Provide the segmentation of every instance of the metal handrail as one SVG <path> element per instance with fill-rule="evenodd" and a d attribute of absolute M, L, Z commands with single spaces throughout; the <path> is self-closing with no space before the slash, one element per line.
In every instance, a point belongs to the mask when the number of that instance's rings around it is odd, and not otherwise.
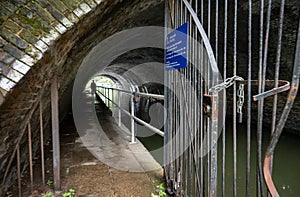
<path fill-rule="evenodd" d="M 111 99 L 109 98 L 101 92 L 100 91 L 96 91 L 99 93 L 104 97 L 107 99 L 119 109 L 127 115 L 132 119 L 133 119 L 141 124 L 155 133 L 163 137 L 165 133 L 160 130 L 147 123 L 144 121 L 133 115 L 129 112 L 120 106 Z M 135 92 L 133 92 L 121 89 L 114 88 L 110 88 L 101 86 L 96 86 L 100 88 L 101 88 L 114 90 L 125 93 L 133 95 Z M 136 93 L 137 94 L 143 96 L 151 97 L 156 98 L 162 98 L 157 96 L 161 96 L 162 95 L 150 94 L 145 94 L 147 93 L 140 94 Z"/>
<path fill-rule="evenodd" d="M 121 89 L 108 87 L 102 86 L 98 86 L 96 87 L 103 88 L 113 90 L 114 90 L 128 94 L 132 95 L 133 94 L 146 97 L 154 98 L 160 100 L 164 100 L 164 95 L 152 94 L 149 93 L 135 92 L 130 91 Z"/>

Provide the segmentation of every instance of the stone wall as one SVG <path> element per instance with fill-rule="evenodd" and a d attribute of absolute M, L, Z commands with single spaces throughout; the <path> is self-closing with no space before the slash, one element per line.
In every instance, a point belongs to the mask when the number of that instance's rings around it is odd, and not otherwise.
<path fill-rule="evenodd" d="M 58 75 L 59 81 L 60 105 L 60 118 L 69 112 L 72 92 L 72 84 L 82 60 L 97 43 L 117 32 L 128 28 L 146 25 L 163 25 L 163 0 L 144 1 L 140 0 L 125 1 L 121 0 L 70 0 L 66 1 L 50 0 L 6 0 L 0 2 L 0 66 L 1 70 L 0 83 L 0 180 L 1 183 L 9 160 L 15 147 L 16 142 L 22 130 L 26 125 L 24 121 L 28 117 L 36 104 L 38 109 L 33 113 L 30 123 L 32 128 L 34 145 L 34 153 L 38 153 L 39 135 L 39 113 L 37 102 L 40 97 L 43 104 L 43 118 L 46 141 L 51 135 L 51 119 L 49 82 L 54 75 Z M 26 131 L 20 143 L 21 151 L 21 161 L 22 169 L 26 170 L 28 163 L 28 153 L 27 134 Z M 0 186 L 0 195 L 11 186 L 16 177 L 16 162 L 14 158 L 13 164 L 6 179 L 5 184 Z"/>
<path fill-rule="evenodd" d="M 2 183 L 4 172 L 15 147 L 16 141 L 22 130 L 26 125 L 24 121 L 37 103 L 37 98 L 41 97 L 43 105 L 43 117 L 46 139 L 51 136 L 50 92 L 49 87 L 49 82 L 54 75 L 58 75 L 59 83 L 61 118 L 68 112 L 71 100 L 72 84 L 77 71 L 84 57 L 89 53 L 91 49 L 104 39 L 121 30 L 144 25 L 163 25 L 164 19 L 163 0 L 72 0 L 63 1 L 57 0 L 1 0 L 0 5 L 0 67 L 1 71 L 0 82 L 0 183 Z M 287 23 L 287 27 L 294 30 L 285 35 L 288 42 L 285 42 L 283 65 L 288 65 L 282 69 L 291 69 L 293 55 L 288 49 L 295 41 L 294 31 L 295 20 L 291 19 Z M 33 114 L 31 122 L 34 140 L 34 152 L 38 151 L 39 124 L 37 111 Z M 5 183 L 0 189 L 0 196 L 9 187 L 16 178 L 16 161 L 14 160 Z M 21 142 L 22 166 L 28 166 L 28 147 L 25 134 Z M 299 128 L 299 117 L 299 98 L 287 125 L 293 124 L 294 128 Z M 295 0 L 291 3 L 287 3 L 287 18 L 295 17 L 299 8 L 299 2 Z M 244 40 L 239 40 L 240 62 L 243 65 L 244 45 Z M 239 7 L 243 12 L 247 12 L 241 3 Z M 243 21 L 238 27 L 243 27 Z M 287 73 L 291 71 L 282 70 Z"/>

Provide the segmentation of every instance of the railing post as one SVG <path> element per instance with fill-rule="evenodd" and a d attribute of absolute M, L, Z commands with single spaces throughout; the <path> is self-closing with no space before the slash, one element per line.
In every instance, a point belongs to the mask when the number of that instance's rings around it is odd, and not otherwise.
<path fill-rule="evenodd" d="M 108 96 L 107 92 L 107 88 L 105 86 L 105 104 L 107 107 L 108 103 L 107 105 L 108 101 L 107 96 Z"/>
<path fill-rule="evenodd" d="M 22 197 L 21 182 L 21 169 L 20 164 L 21 166 L 20 157 L 20 151 L 19 142 L 17 145 L 17 167 L 18 183 L 18 191 L 19 197 Z"/>
<path fill-rule="evenodd" d="M 60 153 L 59 134 L 59 118 L 58 99 L 58 87 L 57 76 L 52 77 L 51 86 L 51 100 L 52 120 L 52 129 L 53 157 L 53 170 L 54 186 L 54 190 L 58 192 L 61 188 L 60 181 Z"/>
<path fill-rule="evenodd" d="M 120 110 L 121 104 L 121 94 L 119 90 L 118 92 L 118 107 L 119 105 L 118 114 L 118 125 L 120 128 L 121 124 L 121 108 Z"/>
<path fill-rule="evenodd" d="M 30 176 L 30 187 L 32 193 L 33 191 L 33 163 L 32 158 L 33 160 L 32 151 L 32 144 L 31 129 L 31 125 L 29 121 L 28 126 L 28 146 L 29 150 L 28 148 L 29 154 L 29 160 Z"/>
<path fill-rule="evenodd" d="M 43 186 L 45 185 L 45 173 L 44 156 L 44 142 L 43 121 L 43 108 L 42 101 L 40 101 L 40 141 L 41 157 L 42 172 L 42 176 Z"/>
<path fill-rule="evenodd" d="M 132 95 L 131 98 L 131 117 L 132 115 L 131 120 L 131 144 L 136 143 L 135 138 L 135 132 L 134 121 L 133 116 L 135 115 L 134 112 L 134 95 Z"/>

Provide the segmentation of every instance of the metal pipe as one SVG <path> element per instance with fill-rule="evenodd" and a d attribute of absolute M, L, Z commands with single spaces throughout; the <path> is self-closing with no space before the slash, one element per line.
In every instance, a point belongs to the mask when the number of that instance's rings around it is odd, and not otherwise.
<path fill-rule="evenodd" d="M 41 100 L 40 103 L 40 142 L 41 158 L 42 173 L 42 177 L 43 187 L 45 184 L 45 170 L 44 149 L 44 140 L 43 123 L 43 106 Z"/>
<path fill-rule="evenodd" d="M 125 110 L 116 104 L 115 102 L 111 101 L 114 105 L 120 109 L 121 111 L 141 124 L 154 132 L 162 136 L 164 136 L 164 133 L 158 129 L 154 127 L 140 119 L 134 116 L 131 115 L 133 114 Z M 98 93 L 102 94 L 104 96 L 103 93 L 101 93 L 99 90 Z"/>
<path fill-rule="evenodd" d="M 58 88 L 58 80 L 56 75 L 52 78 L 51 83 L 51 103 L 52 131 L 52 135 L 53 155 L 53 170 L 54 186 L 54 190 L 58 192 L 61 188 L 60 179 L 60 153 L 59 134 L 59 117 Z"/>
<path fill-rule="evenodd" d="M 121 124 L 121 111 L 119 108 L 118 113 L 118 125 L 120 128 Z M 118 105 L 121 106 L 121 94 L 118 90 Z"/>
<path fill-rule="evenodd" d="M 20 151 L 19 142 L 16 147 L 17 149 L 17 166 L 18 182 L 18 191 L 19 197 L 22 197 L 22 191 L 21 186 L 22 188 L 21 183 L 21 171 L 20 167 L 21 169 L 20 164 L 21 166 L 20 157 Z"/>
<path fill-rule="evenodd" d="M 237 100 L 236 95 L 236 82 L 234 82 L 233 87 L 233 196 L 236 197 L 237 197 L 237 129 L 236 125 L 237 123 L 236 119 L 237 117 L 236 104 Z M 233 75 L 236 76 L 237 74 L 237 0 L 235 0 L 234 3 L 235 3 L 234 8 L 234 34 L 233 53 Z"/>
<path fill-rule="evenodd" d="M 30 176 L 30 187 L 32 193 L 33 191 L 33 168 L 32 153 L 32 145 L 31 130 L 31 126 L 29 122 L 28 124 L 28 140 L 29 156 L 29 160 Z"/>
<path fill-rule="evenodd" d="M 249 4 L 248 27 L 248 84 L 247 91 L 248 89 L 247 95 L 248 93 L 247 106 L 247 154 L 246 181 L 246 197 L 250 197 L 250 186 L 251 160 L 251 95 L 251 91 L 252 67 L 251 61 L 252 57 L 252 9 L 252 0 L 249 0 Z"/>
<path fill-rule="evenodd" d="M 257 196 L 260 197 L 262 192 L 262 184 L 261 180 L 262 176 L 261 158 L 262 130 L 262 111 L 263 109 L 262 104 L 262 100 L 258 100 L 258 113 L 257 132 L 257 146 L 256 150 L 257 154 Z M 259 44 L 259 67 L 258 80 L 259 82 L 258 93 L 262 93 L 262 85 L 263 65 L 263 41 L 264 21 L 264 2 L 265 1 L 261 0 L 260 9 L 260 25 Z"/>
<path fill-rule="evenodd" d="M 107 90 L 110 89 L 125 93 L 131 95 L 134 93 L 139 96 L 142 96 L 154 98 L 160 100 L 164 100 L 164 95 L 152 94 L 149 93 L 135 92 L 130 91 L 116 88 L 110 88 L 102 86 L 96 86 L 98 87 L 107 89 Z"/>
<path fill-rule="evenodd" d="M 276 57 L 275 72 L 275 84 L 274 88 L 278 88 L 279 70 L 280 66 L 281 50 L 282 36 L 283 26 L 284 12 L 284 8 L 285 0 L 282 0 L 281 3 L 279 20 L 278 37 L 278 41 Z M 275 130 L 276 124 L 277 105 L 277 101 L 278 97 L 276 93 L 274 96 L 273 103 L 272 121 L 271 136 L 272 136 Z M 271 155 L 270 160 L 269 168 L 270 170 L 270 174 L 272 174 L 273 162 L 273 158 Z M 270 194 L 269 195 L 270 197 Z"/>
<path fill-rule="evenodd" d="M 226 89 L 224 89 L 223 92 L 223 122 L 222 145 L 222 197 L 225 197 L 225 184 L 226 170 L 225 172 L 226 166 L 226 127 L 225 123 L 226 119 Z M 223 76 L 223 80 L 225 81 L 227 77 L 227 34 L 228 22 L 227 24 L 228 16 L 228 0 L 225 0 L 224 15 L 224 59 Z"/>
<path fill-rule="evenodd" d="M 23 128 L 20 133 L 16 141 L 16 144 L 19 144 L 22 139 L 27 128 L 27 125 L 31 119 L 32 116 L 34 112 L 38 105 L 42 95 L 43 95 L 44 89 L 42 89 L 36 100 L 31 108 L 32 109 L 25 118 L 20 128 Z M 15 157 L 15 155 L 17 151 L 17 146 L 15 146 L 15 147 L 8 163 L 4 174 L 2 184 L 4 184 L 6 180 L 7 176 L 13 161 Z M 43 85 L 44 88 L 48 82 L 49 81 L 45 81 Z"/>
<path fill-rule="evenodd" d="M 135 119 L 131 118 L 131 141 L 132 145 L 134 143 L 136 143 L 135 138 L 135 129 L 134 120 Z M 134 98 L 135 100 L 134 94 L 131 98 L 131 116 L 134 117 L 135 115 Z M 110 100 L 109 97 L 108 100 Z"/>
<path fill-rule="evenodd" d="M 296 48 L 294 66 L 291 87 L 290 91 L 288 95 L 286 104 L 285 105 L 284 109 L 276 127 L 276 128 L 272 136 L 272 138 L 267 148 L 264 161 L 264 176 L 268 189 L 272 196 L 273 197 L 279 197 L 278 191 L 277 191 L 271 176 L 270 170 L 269 165 L 270 167 L 270 161 L 273 156 L 275 148 L 278 142 L 281 135 L 288 116 L 290 112 L 297 94 L 299 88 L 300 66 L 300 19 L 299 17 L 298 26 L 298 31 Z"/>

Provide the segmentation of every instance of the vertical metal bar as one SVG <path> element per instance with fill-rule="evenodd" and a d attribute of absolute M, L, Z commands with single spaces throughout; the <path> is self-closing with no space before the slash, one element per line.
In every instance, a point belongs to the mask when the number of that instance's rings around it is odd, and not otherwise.
<path fill-rule="evenodd" d="M 272 0 L 268 0 L 268 6 L 266 26 L 265 39 L 264 45 L 263 68 L 262 84 L 261 91 L 264 92 L 265 90 L 265 86 L 266 70 L 267 66 L 268 48 L 269 38 L 270 24 L 271 10 Z M 262 196 L 265 196 L 264 191 L 264 186 L 262 168 L 262 160 L 258 163 L 260 164 L 259 168 L 260 172 L 260 182 L 262 194 Z M 262 114 L 261 117 L 261 121 L 263 121 L 263 112 L 264 104 L 264 100 L 262 97 L 260 108 L 261 108 L 260 113 Z M 261 127 L 259 128 L 262 128 L 262 124 Z M 260 159 L 262 159 L 261 157 Z M 262 130 L 261 131 L 262 133 Z"/>
<path fill-rule="evenodd" d="M 216 0 L 216 5 L 215 3 L 216 8 L 215 15 L 215 24 L 216 22 L 215 27 L 215 56 L 217 63 L 218 61 L 218 24 L 219 26 L 218 22 L 219 6 L 218 0 Z"/>
<path fill-rule="evenodd" d="M 58 80 L 56 75 L 52 78 L 51 83 L 51 101 L 52 121 L 52 133 L 53 153 L 53 170 L 54 186 L 54 190 L 57 191 L 61 189 L 60 178 L 60 153 L 59 134 L 59 120 L 58 91 Z"/>
<path fill-rule="evenodd" d="M 121 110 L 119 107 L 118 112 L 118 125 L 120 128 L 121 124 Z M 118 106 L 121 107 L 121 94 L 119 90 L 118 93 Z"/>
<path fill-rule="evenodd" d="M 273 156 L 275 148 L 282 133 L 283 129 L 297 94 L 299 87 L 300 65 L 300 19 L 299 17 L 298 26 L 298 32 L 296 44 L 295 56 L 293 72 L 291 86 L 289 94 L 288 93 L 287 101 L 284 108 L 281 116 L 279 120 L 277 125 L 266 152 L 264 162 L 264 175 L 268 189 L 273 197 L 279 197 L 279 195 L 273 182 L 269 169 L 270 164 L 269 163 L 271 157 Z"/>
<path fill-rule="evenodd" d="M 204 163 L 203 159 L 204 153 L 204 146 L 202 142 L 203 142 L 204 138 L 204 126 L 203 107 L 203 84 L 204 74 L 203 76 L 204 67 L 203 42 L 201 37 L 201 43 L 200 41 L 201 46 L 200 51 L 200 70 L 198 78 L 200 82 L 199 90 L 200 94 L 200 104 L 199 102 L 200 107 L 199 111 L 200 121 L 200 139 L 201 143 L 200 148 L 200 172 L 200 188 L 201 194 L 200 192 L 200 197 L 202 197 L 205 195 L 204 178 L 205 177 L 204 172 Z M 203 24 L 203 0 L 201 0 L 200 16 L 201 24 Z"/>
<path fill-rule="evenodd" d="M 233 196 L 236 197 L 237 195 L 237 125 L 236 116 L 237 118 L 236 111 L 236 100 L 237 102 L 236 95 L 236 83 L 234 83 L 233 90 L 233 175 Z M 237 75 L 237 0 L 235 0 L 234 3 L 235 3 L 234 8 L 234 44 L 233 48 L 234 52 L 233 57 L 233 74 L 234 76 Z"/>
<path fill-rule="evenodd" d="M 18 191 L 19 197 L 22 197 L 21 181 L 21 171 L 20 167 L 21 169 L 20 164 L 21 166 L 20 157 L 20 151 L 19 142 L 17 145 L 17 166 L 18 182 Z"/>
<path fill-rule="evenodd" d="M 262 104 L 260 99 L 258 102 L 258 114 L 257 133 L 257 196 L 260 197 L 261 195 L 261 169 L 261 145 L 262 135 L 261 137 L 262 129 L 262 121 L 261 117 L 262 115 L 261 108 Z M 263 30 L 264 24 L 263 26 L 264 18 L 264 2 L 265 1 L 261 0 L 260 9 L 260 28 L 259 47 L 259 75 L 258 80 L 259 78 L 258 84 L 259 82 L 258 89 L 258 93 L 261 93 L 262 91 L 262 81 L 263 53 Z"/>
<path fill-rule="evenodd" d="M 198 52 L 197 52 L 199 49 L 197 47 L 198 42 L 197 29 L 195 25 L 193 27 L 194 36 L 193 39 L 193 65 L 194 71 L 193 69 L 194 74 L 193 78 L 194 84 L 193 88 L 194 92 L 194 102 L 193 100 L 194 106 L 194 128 L 193 128 L 195 132 L 194 136 L 195 142 L 194 152 L 196 160 L 195 163 L 196 168 L 193 170 L 195 171 L 194 174 L 198 174 L 199 172 L 199 165 L 198 161 L 199 157 L 199 151 L 198 153 L 199 147 L 199 141 L 200 143 L 199 136 L 199 132 L 198 127 L 199 123 L 198 120 L 198 116 L 197 89 L 196 89 L 198 84 L 197 83 L 199 79 L 197 79 L 197 70 L 199 73 L 199 71 L 196 67 L 198 56 Z M 200 195 L 199 192 L 200 190 L 199 185 L 200 183 L 196 176 L 194 176 L 194 195 Z M 195 11 L 198 16 L 198 0 L 195 0 Z"/>
<path fill-rule="evenodd" d="M 107 96 L 108 98 L 107 88 L 105 88 L 105 105 L 108 106 L 108 101 Z"/>
<path fill-rule="evenodd" d="M 28 140 L 29 156 L 29 160 L 30 176 L 30 187 L 32 193 L 33 191 L 33 168 L 32 153 L 32 145 L 31 130 L 31 126 L 29 121 L 28 126 Z"/>
<path fill-rule="evenodd" d="M 226 119 L 226 89 L 224 89 L 223 94 L 223 124 L 222 143 L 222 197 L 225 197 L 225 179 L 226 173 L 225 175 L 226 159 L 226 127 L 225 123 Z M 228 16 L 228 0 L 225 0 L 224 15 L 224 58 L 223 77 L 224 81 L 226 80 L 227 70 L 227 34 L 228 22 L 227 24 Z"/>
<path fill-rule="evenodd" d="M 110 108 L 110 90 L 111 89 L 107 88 L 108 94 L 108 98 L 106 99 L 108 99 L 107 103 L 107 107 Z"/>
<path fill-rule="evenodd" d="M 208 173 L 207 180 L 207 187 L 208 185 L 207 191 L 210 192 L 211 188 L 211 152 L 208 152 L 207 157 L 207 175 Z M 208 19 L 208 30 L 207 28 L 208 39 L 210 39 L 211 33 L 211 0 L 208 0 L 207 21 Z M 207 130 L 206 128 L 207 136 L 207 147 L 209 151 L 211 147 L 211 122 L 209 118 L 207 120 Z M 211 84 L 211 73 L 209 61 L 208 60 L 206 65 L 207 67 L 207 86 L 209 89 L 212 85 Z"/>
<path fill-rule="evenodd" d="M 168 73 L 164 67 L 164 98 L 165 98 L 164 102 L 164 106 L 166 110 L 164 112 L 164 118 L 165 122 L 164 131 L 164 150 L 163 154 L 164 168 L 164 175 L 166 178 L 167 182 L 168 183 L 169 179 L 169 173 L 165 171 L 167 171 L 167 167 L 169 164 L 168 156 L 169 152 L 168 147 L 168 141 L 169 121 L 169 94 L 168 89 L 169 85 L 168 80 Z M 165 8 L 164 6 L 165 14 L 164 27 L 168 27 L 169 27 L 168 22 L 170 20 L 169 16 L 170 10 L 168 4 L 169 0 L 165 1 Z M 168 33 L 168 29 L 166 28 L 165 28 L 164 37 L 164 45 L 166 48 L 166 38 Z M 166 60 L 166 55 L 164 52 L 164 60 Z M 168 185 L 167 183 L 167 187 L 169 186 L 169 183 Z M 164 62 L 165 64 L 167 63 L 165 62 Z"/>
<path fill-rule="evenodd" d="M 39 110 L 40 114 L 40 142 L 41 158 L 42 173 L 42 177 L 43 187 L 45 184 L 45 165 L 44 160 L 45 162 L 44 157 L 44 140 L 43 123 L 43 108 L 42 101 L 40 101 L 40 112 Z"/>
<path fill-rule="evenodd" d="M 186 6 L 184 6 L 185 8 L 185 21 L 189 20 L 188 39 L 189 37 L 188 48 L 189 46 L 188 55 L 189 59 L 188 60 L 188 67 L 187 69 L 189 70 L 188 74 L 189 74 L 187 86 L 188 88 L 189 97 L 188 99 L 189 107 L 188 111 L 189 117 L 186 119 L 190 122 L 188 122 L 189 129 L 188 130 L 189 132 L 187 138 L 187 144 L 191 143 L 194 139 L 194 133 L 193 124 L 194 116 L 193 105 L 192 84 L 192 76 L 193 56 L 193 51 L 194 53 L 193 47 L 192 40 L 194 36 L 194 33 L 192 29 L 193 25 L 192 20 L 192 18 L 190 14 L 188 15 Z M 192 158 L 194 158 L 193 146 L 191 144 L 189 147 L 189 170 L 188 177 L 189 179 L 187 188 L 188 190 L 188 195 L 191 196 L 193 187 L 192 181 L 194 165 L 194 162 Z M 190 4 L 192 5 L 192 0 L 190 0 Z"/>
<path fill-rule="evenodd" d="M 280 14 L 279 19 L 278 38 L 277 52 L 276 55 L 275 74 L 275 83 L 274 87 L 277 88 L 278 86 L 279 72 L 280 66 L 281 50 L 282 36 L 283 26 L 284 12 L 284 8 L 285 0 L 281 0 Z M 276 124 L 277 105 L 277 101 L 278 97 L 276 93 L 274 96 L 273 104 L 272 121 L 271 134 L 272 136 L 275 130 Z M 271 156 L 270 160 L 270 164 L 269 169 L 270 167 L 270 172 L 272 175 L 273 161 L 273 156 Z M 270 197 L 270 194 L 269 195 Z"/>
<path fill-rule="evenodd" d="M 251 161 L 251 100 L 252 102 L 251 93 L 251 81 L 252 75 L 251 77 L 252 69 L 251 61 L 252 57 L 252 0 L 249 0 L 249 4 L 248 27 L 248 82 L 248 86 L 247 110 L 247 161 L 246 184 L 246 197 L 250 197 L 250 179 L 251 165 L 250 167 Z"/>
<path fill-rule="evenodd" d="M 199 71 L 196 66 L 199 62 L 197 62 L 198 58 L 198 53 L 199 49 L 197 48 L 198 40 L 198 34 L 196 26 L 194 24 L 194 45 L 193 49 L 194 53 L 194 59 L 193 63 L 194 73 L 194 109 L 195 117 L 194 121 L 195 139 L 195 152 L 196 164 L 197 166 L 195 170 L 195 173 L 200 173 L 199 170 L 199 165 L 198 161 L 199 157 L 199 147 L 201 140 L 199 140 L 199 131 L 198 124 L 199 126 L 198 115 L 198 106 L 199 104 L 197 98 L 197 88 L 199 79 L 197 79 L 197 72 L 199 72 Z M 200 186 L 199 188 L 200 183 L 196 176 L 195 175 L 194 182 L 195 182 L 194 195 L 196 195 L 196 193 L 199 197 Z M 198 0 L 195 0 L 195 11 L 198 16 Z"/>
<path fill-rule="evenodd" d="M 132 144 L 135 143 L 135 129 L 134 120 L 131 116 L 131 142 Z M 135 116 L 134 109 L 134 95 L 132 95 L 131 98 L 131 115 L 134 116 Z"/>

